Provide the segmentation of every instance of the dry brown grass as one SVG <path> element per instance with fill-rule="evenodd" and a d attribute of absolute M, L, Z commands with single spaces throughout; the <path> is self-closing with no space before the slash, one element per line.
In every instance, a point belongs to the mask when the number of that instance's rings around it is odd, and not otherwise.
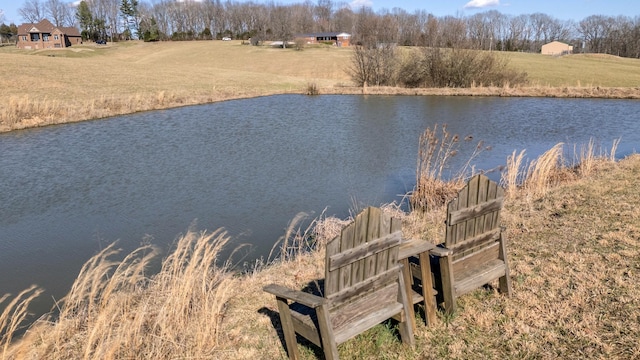
<path fill-rule="evenodd" d="M 8 64 L 0 70 L 0 95 L 3 102 L 0 106 L 0 131 L 105 117 L 135 112 L 273 94 L 305 92 L 309 83 L 317 84 L 318 88 L 327 87 L 347 79 L 346 73 L 334 64 L 347 60 L 348 49 L 314 48 L 298 51 L 246 46 L 236 42 L 207 41 L 203 42 L 166 42 L 153 44 L 138 42 L 117 44 L 98 49 L 89 45 L 51 52 L 35 52 L 4 48 L 0 50 L 0 60 Z M 81 50 L 82 56 L 73 50 Z"/>
<path fill-rule="evenodd" d="M 28 51 L 7 47 L 0 48 L 0 117 L 0 132 L 10 130 L 100 118 L 136 112 L 266 95 L 288 93 L 304 94 L 309 92 L 326 94 L 373 94 L 424 95 L 586 97 L 640 99 L 640 90 L 636 68 L 640 60 L 581 56 L 556 58 L 533 54 L 503 53 L 517 70 L 525 70 L 534 86 L 475 87 L 462 89 L 412 89 L 381 87 L 354 88 L 344 65 L 349 63 L 352 52 L 350 48 L 314 47 L 302 51 L 246 46 L 239 42 L 205 41 L 188 42 L 164 42 L 156 43 L 126 42 L 100 47 L 88 45 L 52 51 Z"/>
<path fill-rule="evenodd" d="M 142 246 L 119 261 L 112 258 L 120 252 L 112 245 L 104 249 L 85 264 L 70 291 L 60 303 L 58 317 L 38 320 L 28 331 L 22 339 L 3 351 L 3 359 L 41 358 L 52 359 L 133 359 L 145 358 L 164 359 L 209 357 L 215 356 L 219 347 L 226 304 L 232 294 L 233 276 L 225 262 L 217 258 L 229 239 L 224 232 L 219 231 L 207 234 L 189 232 L 179 240 L 174 251 L 162 261 L 162 269 L 158 274 L 150 276 L 144 272 L 157 253 L 150 246 Z M 15 328 L 7 327 L 8 335 Z M 24 301 L 32 299 L 35 293 Z M 22 315 L 26 308 L 21 308 Z"/>
<path fill-rule="evenodd" d="M 564 144 L 560 142 L 536 159 L 524 164 L 526 150 L 521 150 L 520 152 L 514 151 L 507 159 L 505 168 L 501 176 L 501 183 L 507 190 L 507 196 L 520 196 L 524 194 L 529 198 L 535 199 L 544 195 L 548 189 L 558 184 L 577 177 L 588 177 L 594 172 L 598 165 L 604 162 L 614 162 L 616 152 L 620 139 L 614 139 L 610 152 L 604 152 L 592 137 L 587 144 L 574 145 L 573 159 L 565 159 Z M 517 188 L 523 188 L 525 192 L 517 192 Z"/>
<path fill-rule="evenodd" d="M 640 176 L 640 156 L 636 155 L 618 162 L 607 159 L 595 162 L 588 175 L 574 169 L 575 175 L 547 186 L 545 191 L 532 196 L 526 186 L 513 187 L 503 210 L 514 295 L 508 298 L 498 293 L 495 284 L 475 291 L 458 299 L 458 311 L 450 317 L 441 313 L 433 326 L 428 328 L 419 320 L 415 348 L 404 347 L 396 338 L 391 326 L 381 325 L 338 347 L 343 359 L 378 358 L 410 359 L 533 358 L 640 359 L 640 286 L 640 216 L 637 180 Z M 321 218 L 303 231 L 297 230 L 295 220 L 280 244 L 284 249 L 280 260 L 262 265 L 253 272 L 233 275 L 226 262 L 216 258 L 228 240 L 223 232 L 204 234 L 189 233 L 180 239 L 174 251 L 164 259 L 160 274 L 150 276 L 143 270 L 156 253 L 152 248 L 142 247 L 119 262 L 113 259 L 117 252 L 113 245 L 105 249 L 86 264 L 71 291 L 60 303 L 60 317 L 39 320 L 21 340 L 11 339 L 11 333 L 19 327 L 28 303 L 39 292 L 32 287 L 15 298 L 0 317 L 2 359 L 42 358 L 53 359 L 209 358 L 220 359 L 282 359 L 286 357 L 281 339 L 275 299 L 261 290 L 265 284 L 273 282 L 298 289 L 324 276 L 323 244 L 338 234 L 347 220 Z M 418 237 L 437 243 L 443 236 L 444 208 L 423 212 L 405 213 L 393 204 L 384 207 L 385 211 L 402 218 L 404 237 Z M 558 153 L 555 148 L 537 160 L 537 164 L 554 164 Z M 318 357 L 313 347 L 300 345 L 304 360 Z M 537 176 L 555 173 L 540 171 Z"/>
<path fill-rule="evenodd" d="M 640 289 L 636 284 L 640 275 L 640 213 L 635 205 L 640 199 L 634 185 L 640 173 L 640 156 L 633 156 L 618 163 L 607 161 L 598 162 L 589 177 L 574 177 L 547 189 L 545 193 L 532 200 L 526 188 L 517 188 L 517 195 L 509 199 L 505 206 L 503 221 L 509 241 L 509 255 L 515 295 L 509 299 L 497 292 L 497 284 L 462 297 L 458 301 L 460 311 L 449 317 L 442 314 L 433 327 L 425 328 L 419 320 L 415 349 L 404 348 L 387 327 L 381 326 L 339 347 L 341 357 L 347 359 L 372 358 L 416 359 L 521 358 L 553 359 L 557 358 L 628 359 L 640 358 L 640 346 L 637 342 L 640 332 Z M 235 355 L 256 355 L 248 349 L 259 347 L 264 358 L 284 358 L 282 345 L 278 339 L 275 300 L 263 294 L 249 295 L 262 302 L 252 307 L 263 323 L 250 330 L 263 335 Z M 276 282 L 300 288 L 313 278 L 322 277 L 322 256 L 317 254 L 314 263 L 311 255 L 292 267 L 282 263 L 255 276 L 257 292 L 261 283 Z M 435 221 L 416 212 L 402 216 L 404 223 L 420 222 L 441 234 L 443 212 Z M 404 227 L 405 236 L 424 236 L 420 227 Z M 309 347 L 300 346 L 306 359 L 317 358 Z M 311 263 L 317 267 L 314 272 L 305 270 Z M 277 348 L 267 350 L 269 343 Z M 243 301 L 242 307 L 251 305 Z"/>
<path fill-rule="evenodd" d="M 448 173 L 444 173 L 449 167 L 452 158 L 457 156 L 464 145 L 471 141 L 472 137 L 468 136 L 462 139 L 460 135 L 451 133 L 447 130 L 447 126 L 435 124 L 433 129 L 427 128 L 420 137 L 419 141 L 416 174 L 416 185 L 410 199 L 413 210 L 426 211 L 439 208 L 450 200 L 462 186 L 466 178 L 473 176 L 475 172 L 472 164 L 474 160 L 484 149 L 482 141 L 474 145 L 471 152 L 466 160 L 459 168 Z"/>
<path fill-rule="evenodd" d="M 2 349 L 2 360 L 10 351 L 14 334 L 19 330 L 28 314 L 28 305 L 37 297 L 42 293 L 42 290 L 33 285 L 32 286 L 24 290 L 10 300 L 11 296 L 10 294 L 6 294 L 0 298 L 0 304 L 6 305 L 3 311 L 0 315 L 0 346 Z"/>

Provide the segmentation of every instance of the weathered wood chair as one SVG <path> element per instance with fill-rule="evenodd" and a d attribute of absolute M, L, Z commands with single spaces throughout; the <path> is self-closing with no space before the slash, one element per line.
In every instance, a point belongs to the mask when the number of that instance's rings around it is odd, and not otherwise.
<path fill-rule="evenodd" d="M 470 179 L 466 186 L 459 192 L 457 197 L 448 204 L 444 247 L 437 247 L 431 250 L 431 254 L 439 257 L 442 288 L 446 312 L 450 313 L 456 310 L 456 298 L 486 284 L 494 279 L 499 278 L 500 291 L 510 296 L 512 292 L 507 257 L 506 240 L 501 230 L 500 221 L 500 212 L 503 204 L 504 190 L 484 175 L 478 175 Z"/>
<path fill-rule="evenodd" d="M 401 241 L 400 220 L 384 215 L 380 209 L 370 207 L 356 216 L 355 220 L 344 228 L 339 236 L 327 243 L 325 265 L 324 296 L 293 290 L 274 284 L 266 286 L 263 290 L 276 296 L 285 343 L 289 357 L 295 359 L 299 357 L 296 339 L 296 333 L 322 348 L 326 359 L 338 359 L 337 345 L 357 335 L 390 318 L 398 319 L 400 333 L 403 343 L 414 345 L 413 330 L 408 317 L 408 309 L 411 304 L 408 299 L 398 257 L 399 246 Z"/>

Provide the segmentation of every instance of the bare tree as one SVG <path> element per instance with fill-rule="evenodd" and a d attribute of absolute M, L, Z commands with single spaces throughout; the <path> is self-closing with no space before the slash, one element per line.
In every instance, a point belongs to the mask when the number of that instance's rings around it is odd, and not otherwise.
<path fill-rule="evenodd" d="M 599 53 L 604 52 L 604 39 L 609 36 L 609 32 L 611 20 L 608 17 L 600 15 L 592 15 L 579 22 L 577 31 L 581 34 L 587 46 L 589 51 Z"/>
<path fill-rule="evenodd" d="M 490 31 L 489 28 L 489 23 L 486 18 L 486 13 L 479 13 L 467 18 L 467 25 L 469 46 L 473 49 L 478 49 L 482 50 L 488 48 L 489 36 Z"/>
<path fill-rule="evenodd" d="M 378 86 L 394 85 L 395 79 L 394 77 L 397 65 L 395 49 L 395 45 L 388 43 L 382 43 L 377 46 L 372 48 L 368 48 L 363 45 L 355 45 L 349 70 L 352 79 L 356 85 L 365 87 L 369 85 Z"/>
<path fill-rule="evenodd" d="M 352 40 L 355 44 L 363 46 L 366 48 L 373 48 L 378 44 L 377 33 L 377 24 L 378 18 L 371 8 L 366 7 L 362 7 L 356 12 L 355 17 L 354 32 L 352 35 Z"/>
<path fill-rule="evenodd" d="M 399 30 L 398 18 L 391 13 L 387 11 L 382 13 L 378 20 L 377 25 L 377 38 L 379 43 L 384 44 L 393 44 L 394 46 L 398 44 L 399 33 L 398 28 Z"/>
<path fill-rule="evenodd" d="M 421 29 L 418 21 L 418 17 L 415 13 L 411 14 L 403 9 L 397 8 L 392 8 L 392 14 L 395 18 L 395 22 L 398 26 L 397 31 L 398 44 L 406 46 L 413 46 L 418 45 L 420 36 Z"/>
<path fill-rule="evenodd" d="M 425 26 L 423 32 L 421 45 L 429 47 L 439 47 L 441 39 L 440 23 L 437 17 L 432 14 L 428 14 L 426 20 Z"/>
<path fill-rule="evenodd" d="M 317 25 L 320 32 L 324 32 L 332 30 L 330 26 L 331 26 L 331 22 L 333 13 L 333 2 L 330 0 L 318 0 L 317 4 L 314 9 L 315 21 Z"/>
<path fill-rule="evenodd" d="M 58 0 L 45 0 L 43 4 L 45 14 L 48 19 L 52 21 L 52 22 L 56 27 L 63 26 L 65 8 L 66 6 L 62 1 Z"/>
<path fill-rule="evenodd" d="M 108 30 L 110 39 L 113 41 L 113 39 L 118 39 L 120 33 L 122 29 L 120 26 L 121 22 L 119 21 L 120 17 L 120 2 L 117 0 L 92 0 L 99 3 L 99 12 L 104 18 L 106 26 Z"/>
<path fill-rule="evenodd" d="M 511 17 L 508 22 L 508 36 L 506 40 L 505 49 L 503 50 L 510 51 L 519 51 L 523 50 L 527 47 L 529 34 L 528 29 L 528 17 L 525 15 L 518 15 L 520 16 Z"/>
<path fill-rule="evenodd" d="M 132 9 L 127 17 L 132 28 L 143 22 L 148 25 L 153 17 L 160 39 L 197 39 L 230 36 L 240 39 L 252 38 L 258 42 L 269 38 L 283 41 L 284 46 L 297 34 L 323 31 L 344 31 L 352 34 L 352 43 L 360 45 L 365 49 L 373 49 L 385 44 L 413 46 L 440 47 L 511 51 L 538 51 L 544 43 L 556 40 L 572 43 L 576 49 L 585 43 L 587 51 L 609 53 L 621 56 L 640 57 L 640 15 L 633 18 L 624 16 L 612 17 L 592 15 L 577 23 L 557 19 L 544 13 L 525 14 L 516 16 L 506 15 L 495 10 L 479 13 L 466 17 L 461 15 L 437 17 L 423 10 L 410 13 L 400 8 L 374 12 L 369 6 L 354 10 L 347 3 L 334 0 L 302 0 L 291 5 L 284 5 L 274 2 L 260 3 L 250 0 L 85 0 L 85 5 L 90 9 L 93 34 L 108 34 L 115 38 L 125 30 L 121 9 L 123 4 Z M 26 22 L 37 22 L 46 17 L 59 26 L 68 26 L 75 23 L 71 0 L 26 0 L 19 12 Z"/>
<path fill-rule="evenodd" d="M 358 86 L 365 86 L 372 85 L 377 86 L 388 85 L 392 85 L 394 81 L 394 73 L 396 69 L 395 44 L 397 33 L 397 25 L 393 16 L 387 13 L 386 15 L 381 17 L 375 14 L 370 8 L 362 7 L 356 14 L 355 32 L 353 36 L 356 45 L 355 45 L 350 68 L 349 69 L 352 79 Z"/>
<path fill-rule="evenodd" d="M 441 21 L 440 33 L 442 40 L 439 45 L 440 47 L 461 48 L 465 47 L 467 40 L 467 32 L 466 23 L 462 17 L 445 16 Z"/>
<path fill-rule="evenodd" d="M 26 0 L 22 7 L 17 10 L 25 22 L 32 23 L 36 23 L 44 19 L 44 10 L 42 4 L 39 0 Z"/>
<path fill-rule="evenodd" d="M 338 9 L 335 13 L 333 19 L 333 29 L 337 31 L 342 31 L 346 32 L 353 33 L 354 29 L 355 19 L 355 15 L 352 9 L 348 6 L 343 6 Z"/>
<path fill-rule="evenodd" d="M 298 4 L 291 5 L 292 17 L 291 21 L 292 23 L 292 33 L 297 34 L 312 32 L 316 29 L 316 23 L 314 17 L 314 13 L 315 7 L 312 2 L 306 0 L 306 2 Z"/>
<path fill-rule="evenodd" d="M 609 42 L 612 54 L 620 56 L 637 58 L 640 57 L 640 17 L 633 18 L 622 16 L 615 18 L 615 23 L 613 29 L 611 30 Z"/>
<path fill-rule="evenodd" d="M 273 36 L 275 40 L 276 39 L 282 41 L 282 47 L 286 48 L 288 41 L 292 40 L 293 36 L 292 29 L 292 13 L 291 8 L 287 6 L 277 5 L 272 8 L 271 16 Z"/>
<path fill-rule="evenodd" d="M 62 18 L 63 18 L 62 22 L 63 26 L 71 27 L 73 26 L 77 26 L 75 15 L 76 5 L 73 4 L 75 3 L 66 3 L 64 7 L 63 8 Z"/>
<path fill-rule="evenodd" d="M 489 33 L 489 50 L 498 50 L 505 51 L 505 42 L 508 37 L 508 16 L 501 13 L 495 10 L 490 10 L 492 11 L 487 12 L 487 17 Z"/>

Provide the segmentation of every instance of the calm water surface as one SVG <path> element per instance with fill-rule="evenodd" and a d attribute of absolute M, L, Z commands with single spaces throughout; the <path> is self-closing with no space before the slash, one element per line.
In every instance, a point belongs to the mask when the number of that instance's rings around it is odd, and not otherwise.
<path fill-rule="evenodd" d="M 454 134 L 470 135 L 492 147 L 476 161 L 477 168 L 488 169 L 504 164 L 511 151 L 525 149 L 530 156 L 536 156 L 562 141 L 572 153 L 573 144 L 586 143 L 592 136 L 608 151 L 614 139 L 622 137 L 617 156 L 628 155 L 640 147 L 640 102 L 621 100 L 435 97 L 333 96 L 311 97 L 287 95 L 235 101 L 139 114 L 96 121 L 0 134 L 0 294 L 18 291 L 34 283 L 48 290 L 40 305 L 45 311 L 52 306 L 51 296 L 61 298 L 85 261 L 98 250 L 118 239 L 121 248 L 131 250 L 145 240 L 166 247 L 190 227 L 200 230 L 225 227 L 234 238 L 234 244 L 253 244 L 243 252 L 245 262 L 264 256 L 299 211 L 317 215 L 326 208 L 328 215 L 346 216 L 355 205 L 376 205 L 400 200 L 414 185 L 418 138 L 425 128 L 444 122 Z"/>

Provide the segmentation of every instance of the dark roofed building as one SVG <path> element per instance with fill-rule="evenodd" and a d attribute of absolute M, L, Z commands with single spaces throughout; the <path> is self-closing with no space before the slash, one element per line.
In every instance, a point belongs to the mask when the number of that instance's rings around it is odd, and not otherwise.
<path fill-rule="evenodd" d="M 325 32 L 323 33 L 317 33 L 299 34 L 295 36 L 298 38 L 304 38 L 307 42 L 307 44 L 330 43 L 338 47 L 349 46 L 350 44 L 351 35 L 347 33 L 341 32 Z"/>
<path fill-rule="evenodd" d="M 74 27 L 56 27 L 48 20 L 44 19 L 37 23 L 24 23 L 18 26 L 18 30 L 17 47 L 23 49 L 44 49 L 63 48 L 82 43 L 82 39 L 79 30 Z"/>

